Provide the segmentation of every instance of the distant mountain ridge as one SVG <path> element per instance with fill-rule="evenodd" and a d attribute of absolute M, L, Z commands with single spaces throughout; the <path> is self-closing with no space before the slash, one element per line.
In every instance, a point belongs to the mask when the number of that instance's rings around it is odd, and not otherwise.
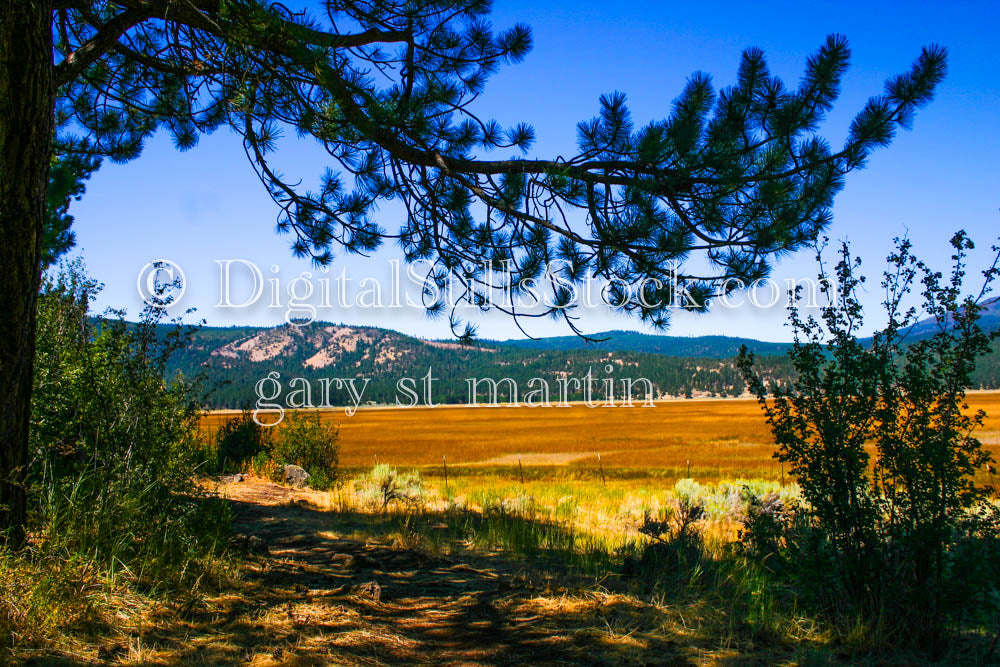
<path fill-rule="evenodd" d="M 306 326 L 251 327 L 202 327 L 194 333 L 190 345 L 176 352 L 170 368 L 187 376 L 202 374 L 215 389 L 209 400 L 210 407 L 240 407 L 256 401 L 256 382 L 275 371 L 285 385 L 297 376 L 311 383 L 328 378 L 366 378 L 365 402 L 395 404 L 401 378 L 421 379 L 433 368 L 435 400 L 445 403 L 467 403 L 469 378 L 510 379 L 522 388 L 533 378 L 541 378 L 554 387 L 567 378 L 581 378 L 592 372 L 595 384 L 604 379 L 646 378 L 651 382 L 655 396 L 730 396 L 742 394 L 745 387 L 734 360 L 743 344 L 757 355 L 758 364 L 770 380 L 783 383 L 793 379 L 793 370 L 786 352 L 792 344 L 718 335 L 689 337 L 657 335 L 617 330 L 592 335 L 603 340 L 593 342 L 573 335 L 529 340 L 481 341 L 472 346 L 459 345 L 455 340 L 425 340 L 384 328 L 316 322 Z M 974 386 L 989 388 L 1000 386 L 1000 353 L 993 353 L 980 362 Z M 991 301 L 982 320 L 987 327 L 1000 327 L 1000 301 Z M 907 339 L 915 341 L 936 331 L 935 322 L 923 321 L 916 324 Z M 333 396 L 334 404 L 347 404 L 345 396 Z M 582 399 L 577 390 L 571 400 Z"/>
<path fill-rule="evenodd" d="M 238 325 L 229 327 L 205 326 L 200 328 L 197 338 L 200 343 L 219 342 L 221 347 L 211 352 L 215 356 L 262 361 L 275 356 L 303 335 L 315 345 L 319 344 L 318 331 L 326 335 L 334 349 L 355 350 L 358 345 L 386 345 L 390 339 L 409 345 L 425 345 L 441 349 L 461 349 L 473 351 L 494 351 L 501 349 L 564 351 L 636 352 L 676 357 L 722 359 L 737 356 L 743 345 L 759 356 L 780 356 L 791 348 L 791 343 L 761 341 L 755 339 L 720 335 L 680 336 L 653 334 L 624 330 L 611 330 L 590 334 L 586 338 L 575 335 L 506 340 L 480 339 L 472 345 L 461 345 L 454 339 L 426 339 L 379 327 L 315 322 L 305 327 L 279 325 L 274 327 Z M 320 356 L 309 363 L 317 368 L 325 364 Z"/>
<path fill-rule="evenodd" d="M 1000 297 L 995 297 L 984 301 L 981 305 L 979 324 L 984 330 L 991 331 L 1000 329 Z M 939 330 L 939 324 L 932 318 L 924 318 L 917 322 L 907 333 L 907 340 L 917 340 L 931 336 Z"/>
<path fill-rule="evenodd" d="M 718 335 L 708 335 L 687 337 L 649 334 L 631 331 L 612 330 L 588 335 L 592 338 L 605 340 L 592 341 L 573 335 L 520 340 L 497 341 L 490 344 L 510 346 L 523 349 L 552 350 L 586 350 L 629 351 L 680 357 L 722 359 L 737 356 L 743 344 L 756 355 L 768 356 L 784 354 L 791 347 L 790 343 L 767 342 L 753 339 Z"/>
<path fill-rule="evenodd" d="M 611 330 L 587 335 L 591 338 L 603 340 L 592 341 L 575 335 L 548 337 L 533 339 L 515 339 L 499 341 L 490 341 L 490 345 L 505 345 L 526 349 L 549 350 L 585 350 L 630 351 L 681 357 L 724 359 L 737 356 L 743 344 L 757 356 L 774 356 L 784 354 L 792 347 L 792 343 L 762 341 L 755 339 L 720 335 L 680 336 L 652 334 L 623 330 Z M 987 330 L 1000 329 L 1000 296 L 984 301 L 980 317 L 980 326 Z M 907 341 L 915 341 L 932 335 L 938 331 L 938 323 L 931 318 L 924 318 L 915 323 L 906 334 Z"/>
<path fill-rule="evenodd" d="M 786 345 L 718 336 L 692 338 L 659 336 L 630 332 L 611 332 L 610 340 L 595 344 L 569 337 L 531 341 L 482 341 L 473 346 L 462 346 L 451 340 L 424 340 L 387 329 L 316 322 L 307 326 L 247 327 L 203 327 L 195 332 L 189 346 L 177 351 L 171 362 L 172 369 L 190 377 L 201 372 L 215 389 L 210 400 L 211 407 L 237 407 L 256 400 L 255 384 L 269 373 L 276 371 L 284 384 L 298 376 L 312 383 L 324 378 L 363 378 L 369 380 L 365 402 L 394 403 L 400 378 L 422 378 L 433 368 L 436 400 L 447 404 L 468 402 L 468 378 L 510 379 L 524 390 L 531 378 L 542 378 L 554 388 L 565 378 L 582 378 L 591 373 L 596 384 L 601 379 L 614 378 L 618 387 L 622 379 L 645 378 L 651 382 L 655 397 L 742 394 L 743 384 L 732 358 L 744 342 L 754 349 L 775 378 L 787 378 L 790 366 L 786 357 L 776 356 Z M 583 398 L 578 389 L 572 389 L 571 401 Z"/>

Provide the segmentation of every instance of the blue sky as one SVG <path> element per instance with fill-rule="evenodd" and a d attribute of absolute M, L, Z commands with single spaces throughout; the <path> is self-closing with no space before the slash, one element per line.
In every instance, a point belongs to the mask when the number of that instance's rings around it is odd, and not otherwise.
<path fill-rule="evenodd" d="M 741 51 L 749 45 L 763 47 L 772 70 L 794 85 L 806 60 L 831 32 L 846 35 L 852 47 L 852 66 L 845 79 L 842 96 L 822 132 L 835 146 L 843 140 L 850 120 L 870 95 L 880 93 L 886 77 L 905 71 L 924 45 L 935 42 L 949 48 L 949 74 L 930 106 L 918 113 L 912 131 L 901 132 L 892 146 L 875 154 L 865 170 L 851 174 L 836 204 L 830 238 L 850 240 L 872 274 L 877 273 L 894 237 L 909 233 L 919 254 L 943 269 L 947 267 L 947 240 L 956 229 L 965 228 L 984 250 L 1000 233 L 1000 77 L 996 69 L 996 27 L 1000 18 L 1000 5 L 994 2 L 887 3 L 603 2 L 584 0 L 536 3 L 508 0 L 495 3 L 494 22 L 499 27 L 523 20 L 534 29 L 535 47 L 524 63 L 503 69 L 489 83 L 478 110 L 506 124 L 525 121 L 535 126 L 537 141 L 530 154 L 547 157 L 574 154 L 577 123 L 596 114 L 598 96 L 618 89 L 627 94 L 636 124 L 665 117 L 689 75 L 698 69 L 712 75 L 718 88 L 733 82 Z M 279 324 L 286 311 L 262 306 L 230 311 L 213 307 L 220 295 L 216 259 L 245 258 L 286 281 L 312 267 L 291 257 L 287 238 L 274 233 L 275 208 L 247 163 L 239 139 L 222 129 L 188 152 L 177 152 L 165 136 L 153 138 L 140 158 L 124 166 L 107 164 L 91 179 L 85 199 L 73 205 L 79 249 L 92 275 L 107 285 L 97 305 L 139 310 L 135 276 L 152 258 L 170 258 L 183 268 L 189 282 L 181 306 L 198 308 L 195 316 L 214 324 Z M 676 335 L 723 334 L 782 340 L 789 337 L 781 308 L 720 310 L 707 315 L 676 315 L 668 333 Z M 447 337 L 447 321 L 427 318 L 417 309 L 321 309 L 322 320 L 383 326 L 426 337 Z M 330 275 L 386 280 L 398 249 L 388 244 L 371 259 L 338 254 Z M 285 141 L 280 156 L 283 169 L 309 183 L 326 167 L 322 154 L 309 143 Z M 642 327 L 635 321 L 596 309 L 586 312 L 581 325 L 587 330 Z M 775 279 L 810 277 L 816 272 L 809 252 L 783 260 L 775 270 Z M 477 317 L 481 337 L 516 337 L 517 329 L 505 317 Z M 530 329 L 535 336 L 567 333 L 561 322 L 538 321 Z M 395 229 L 399 213 L 386 209 L 383 225 Z M 874 309 L 880 298 L 875 288 L 867 297 Z M 985 250 L 973 255 L 973 263 L 987 261 Z"/>

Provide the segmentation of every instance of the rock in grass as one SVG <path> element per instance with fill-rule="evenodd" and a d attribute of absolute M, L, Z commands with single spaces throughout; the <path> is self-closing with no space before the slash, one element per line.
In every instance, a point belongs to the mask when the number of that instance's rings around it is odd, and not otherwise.
<path fill-rule="evenodd" d="M 236 474 L 225 476 L 220 479 L 220 482 L 225 483 L 239 483 L 244 481 L 246 479 L 242 473 L 236 473 Z"/>
<path fill-rule="evenodd" d="M 283 472 L 284 476 L 284 482 L 287 484 L 297 488 L 302 488 L 307 486 L 310 475 L 301 466 L 289 464 L 284 466 Z"/>

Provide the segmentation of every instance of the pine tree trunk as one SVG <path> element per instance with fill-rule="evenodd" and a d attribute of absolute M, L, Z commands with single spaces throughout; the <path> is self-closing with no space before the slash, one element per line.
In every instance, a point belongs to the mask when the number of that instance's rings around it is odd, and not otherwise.
<path fill-rule="evenodd" d="M 53 126 L 54 95 L 51 26 L 52 8 L 49 0 L 0 0 L 0 528 L 15 547 L 23 543 L 26 512 L 26 471 L 35 338 L 36 301 L 40 274 L 40 254 Z"/>

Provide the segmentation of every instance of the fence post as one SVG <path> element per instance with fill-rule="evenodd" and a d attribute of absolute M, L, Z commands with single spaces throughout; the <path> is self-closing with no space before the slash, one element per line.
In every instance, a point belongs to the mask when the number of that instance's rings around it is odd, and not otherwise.
<path fill-rule="evenodd" d="M 447 468 L 446 457 L 444 454 L 442 457 L 443 460 L 444 472 L 446 491 L 446 495 L 450 494 L 449 493 L 448 474 Z"/>
<path fill-rule="evenodd" d="M 605 475 L 603 470 L 603 466 L 600 453 L 598 453 L 597 456 L 598 461 L 602 479 L 602 483 L 606 488 L 606 480 Z"/>

